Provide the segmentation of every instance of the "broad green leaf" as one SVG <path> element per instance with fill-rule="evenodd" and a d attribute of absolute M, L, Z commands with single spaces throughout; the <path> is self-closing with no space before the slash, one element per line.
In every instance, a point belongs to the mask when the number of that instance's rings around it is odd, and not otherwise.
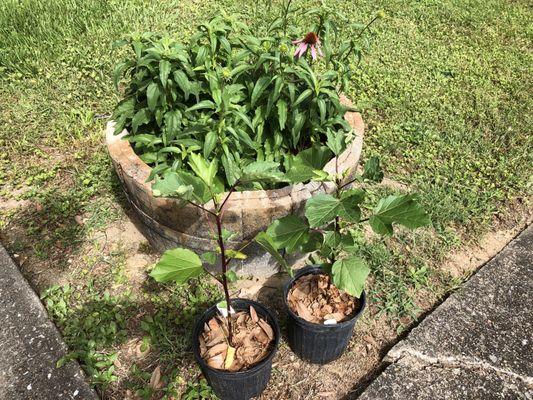
<path fill-rule="evenodd" d="M 204 271 L 199 256 L 190 250 L 182 248 L 176 248 L 165 252 L 150 274 L 156 281 L 161 282 L 175 281 L 180 284 L 182 284 L 193 278 L 199 277 Z"/>
<path fill-rule="evenodd" d="M 310 89 L 306 89 L 300 94 L 296 100 L 293 105 L 293 107 L 296 107 L 305 100 L 312 94 L 312 90 Z"/>
<path fill-rule="evenodd" d="M 155 82 L 153 82 L 148 85 L 147 90 L 147 97 L 148 107 L 151 111 L 155 110 L 160 94 L 159 85 Z"/>
<path fill-rule="evenodd" d="M 208 100 L 204 100 L 200 102 L 186 109 L 188 110 L 185 111 L 193 111 L 201 109 L 213 109 L 215 108 L 215 104 L 212 101 Z"/>
<path fill-rule="evenodd" d="M 231 71 L 230 75 L 234 78 L 240 74 L 248 70 L 253 68 L 253 65 L 248 65 L 250 64 L 243 63 L 236 67 L 232 70 Z"/>
<path fill-rule="evenodd" d="M 238 279 L 238 277 L 234 270 L 228 270 L 225 275 L 226 275 L 227 280 L 230 282 L 236 282 Z"/>
<path fill-rule="evenodd" d="M 274 258 L 287 272 L 291 277 L 294 275 L 292 268 L 288 264 L 284 258 L 280 255 L 272 241 L 269 235 L 265 232 L 261 232 L 255 237 L 255 241 L 265 250 L 274 257 Z"/>
<path fill-rule="evenodd" d="M 159 197 L 179 197 L 187 200 L 191 199 L 191 195 L 194 189 L 191 185 L 184 184 L 184 183 L 180 178 L 178 174 L 172 171 L 168 171 L 163 177 L 156 177 L 155 181 L 152 185 L 152 189 L 154 196 Z"/>
<path fill-rule="evenodd" d="M 187 172 L 183 171 L 178 171 L 177 173 L 183 184 L 193 186 L 192 199 L 198 203 L 202 205 L 208 202 L 211 198 L 211 194 L 206 184 L 200 178 L 193 175 Z M 222 191 L 223 189 L 219 190 Z"/>
<path fill-rule="evenodd" d="M 186 101 L 187 101 L 191 92 L 191 86 L 187 76 L 184 71 L 178 70 L 176 71 L 175 71 L 173 75 L 175 80 L 177 84 L 184 93 L 184 97 Z"/>
<path fill-rule="evenodd" d="M 128 62 L 122 62 L 118 64 L 117 64 L 113 72 L 113 82 L 116 90 L 118 90 L 118 86 L 122 77 L 124 73 L 127 68 L 131 67 L 130 63 Z"/>
<path fill-rule="evenodd" d="M 369 223 L 371 227 L 377 234 L 384 235 L 389 235 L 389 236 L 393 234 L 393 229 L 392 224 L 386 223 L 385 223 L 380 219 L 373 216 L 372 215 L 369 219 Z"/>
<path fill-rule="evenodd" d="M 163 87 L 166 87 L 167 83 L 168 77 L 171 71 L 171 63 L 167 60 L 161 60 L 159 63 L 159 76 Z"/>
<path fill-rule="evenodd" d="M 319 194 L 308 199 L 305 206 L 305 215 L 308 220 L 311 227 L 319 227 L 327 224 L 333 221 L 337 215 L 340 205 L 340 201 L 329 194 Z"/>
<path fill-rule="evenodd" d="M 428 225 L 432 222 L 429 217 L 421 206 L 417 201 L 415 195 L 392 195 L 380 200 L 374 209 L 369 221 L 370 225 L 376 233 L 388 235 L 392 234 L 393 229 L 392 224 L 396 223 L 412 229 Z"/>
<path fill-rule="evenodd" d="M 272 242 L 277 250 L 284 248 L 289 253 L 291 253 L 298 249 L 298 247 L 304 244 L 309 238 L 309 226 L 305 220 L 293 215 L 290 215 L 274 221 L 268 228 L 266 232 L 272 240 Z"/>
<path fill-rule="evenodd" d="M 277 103 L 278 116 L 280 128 L 282 131 L 285 127 L 285 126 L 287 118 L 287 105 L 285 101 L 286 100 L 280 99 Z"/>
<path fill-rule="evenodd" d="M 165 127 L 167 131 L 171 136 L 172 137 L 176 136 L 179 132 L 179 131 L 181 124 L 181 114 L 179 110 L 172 110 L 165 113 L 164 116 L 165 123 Z"/>
<path fill-rule="evenodd" d="M 251 107 L 254 107 L 255 103 L 259 100 L 259 98 L 271 82 L 271 78 L 268 76 L 262 76 L 262 77 L 258 79 L 253 89 L 251 97 Z"/>
<path fill-rule="evenodd" d="M 217 170 L 217 161 L 216 159 L 208 163 L 202 156 L 197 154 L 191 153 L 189 156 L 189 164 L 192 169 L 197 176 L 204 181 L 204 182 L 208 187 L 212 187 L 213 185 Z"/>
<path fill-rule="evenodd" d="M 359 196 L 353 195 L 354 196 L 344 197 L 339 200 L 339 205 L 338 216 L 344 220 L 350 222 L 355 223 L 360 221 L 361 213 L 359 206 L 363 198 Z"/>
<path fill-rule="evenodd" d="M 321 250 L 321 254 L 325 257 L 330 257 L 333 253 L 337 254 L 341 251 L 346 251 L 350 249 L 354 244 L 353 238 L 350 234 L 340 233 L 333 231 L 327 231 L 324 235 L 323 246 Z"/>
<path fill-rule="evenodd" d="M 196 63 L 196 65 L 200 65 L 204 63 L 206 59 L 208 54 L 208 50 L 205 46 L 201 46 L 198 50 L 195 61 Z"/>
<path fill-rule="evenodd" d="M 381 182 L 384 175 L 382 170 L 380 166 L 380 162 L 379 157 L 373 156 L 364 164 L 364 171 L 362 176 L 364 180 L 365 179 L 376 182 Z"/>
<path fill-rule="evenodd" d="M 303 253 L 311 253 L 319 249 L 320 249 L 321 246 L 323 242 L 323 237 L 322 233 L 314 231 L 311 231 L 309 237 L 306 242 L 301 245 L 299 250 Z"/>
<path fill-rule="evenodd" d="M 332 152 L 325 146 L 314 145 L 313 147 L 302 151 L 292 158 L 292 161 L 289 169 L 286 175 L 290 182 L 295 183 L 305 182 L 312 179 L 327 180 L 324 175 L 322 169 L 332 156 Z"/>
<path fill-rule="evenodd" d="M 254 127 L 251 121 L 247 115 L 240 111 L 236 110 L 234 110 L 233 113 L 235 115 L 244 122 L 245 122 L 247 126 L 249 126 L 252 131 L 254 130 Z"/>
<path fill-rule="evenodd" d="M 176 172 L 172 171 L 166 171 L 161 177 L 157 177 L 152 187 L 153 192 L 155 196 L 172 197 L 177 197 L 186 200 L 194 200 L 200 204 L 205 204 L 210 198 L 210 194 L 206 185 L 201 179 L 190 174 L 184 171 L 180 171 Z"/>
<path fill-rule="evenodd" d="M 217 142 L 218 137 L 216 132 L 215 131 L 211 131 L 206 135 L 205 139 L 203 151 L 204 158 L 206 158 L 207 159 L 215 147 Z"/>
<path fill-rule="evenodd" d="M 139 126 L 147 123 L 150 122 L 151 116 L 151 114 L 148 108 L 144 108 L 137 111 L 132 120 L 132 129 L 133 133 L 137 132 Z"/>
<path fill-rule="evenodd" d="M 296 111 L 295 113 L 294 120 L 294 124 L 293 124 L 291 132 L 293 145 L 296 146 L 299 142 L 301 132 L 302 128 L 305 123 L 306 119 L 306 115 L 307 114 Z"/>
<path fill-rule="evenodd" d="M 205 252 L 200 255 L 200 257 L 204 262 L 209 264 L 211 265 L 215 265 L 216 261 L 216 257 L 217 257 L 215 253 L 210 251 L 211 252 Z"/>
<path fill-rule="evenodd" d="M 308 199 L 305 206 L 305 214 L 311 227 L 319 227 L 331 223 L 337 216 L 351 222 L 358 222 L 360 219 L 360 210 L 358 205 L 361 201 L 358 197 L 354 196 L 341 199 L 338 199 L 328 194 L 319 194 Z"/>
<path fill-rule="evenodd" d="M 318 170 L 322 169 L 333 156 L 332 152 L 325 146 L 315 145 L 310 148 L 302 151 L 298 153 L 297 158 L 299 158 L 306 164 L 313 168 Z"/>
<path fill-rule="evenodd" d="M 340 155 L 345 148 L 345 133 L 341 130 L 335 132 L 329 129 L 328 129 L 326 134 L 327 138 L 327 143 L 326 141 L 327 146 L 336 156 Z"/>
<path fill-rule="evenodd" d="M 254 182 L 285 182 L 286 179 L 283 173 L 279 169 L 279 163 L 266 161 L 256 161 L 249 164 L 242 169 L 242 173 L 240 179 L 241 183 Z"/>
<path fill-rule="evenodd" d="M 332 268 L 333 282 L 338 288 L 345 291 L 349 294 L 358 298 L 360 298 L 362 291 L 363 291 L 366 279 L 370 271 L 364 260 L 356 256 L 352 255 L 348 257 L 337 261 L 333 264 Z"/>
<path fill-rule="evenodd" d="M 326 119 L 326 103 L 324 99 L 320 98 L 319 100 L 318 98 L 318 105 L 320 114 L 320 118 L 321 124 L 325 124 L 324 123 Z"/>
<path fill-rule="evenodd" d="M 341 195 L 341 199 L 346 199 L 350 197 L 356 197 L 357 199 L 357 203 L 361 203 L 364 200 L 366 193 L 364 190 L 357 188 L 354 188 L 346 190 L 342 190 Z"/>
<path fill-rule="evenodd" d="M 118 104 L 114 111 L 114 115 L 119 116 L 124 115 L 130 117 L 134 114 L 135 103 L 135 99 L 133 98 L 127 98 L 118 103 Z"/>
<path fill-rule="evenodd" d="M 221 161 L 223 166 L 227 181 L 230 186 L 233 186 L 241 176 L 241 172 L 235 162 L 231 153 L 227 154 L 223 154 L 221 157 Z"/>

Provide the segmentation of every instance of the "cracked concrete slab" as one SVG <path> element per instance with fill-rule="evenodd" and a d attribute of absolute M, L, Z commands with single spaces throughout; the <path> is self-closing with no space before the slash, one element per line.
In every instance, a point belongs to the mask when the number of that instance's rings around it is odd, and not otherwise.
<path fill-rule="evenodd" d="M 460 291 L 453 294 L 402 341 L 390 350 L 384 361 L 392 363 L 364 392 L 360 399 L 407 398 L 477 398 L 491 399 L 496 398 L 533 398 L 533 303 L 533 226 L 530 226 L 467 282 Z M 458 389 L 462 383 L 471 389 Z"/>
<path fill-rule="evenodd" d="M 70 362 L 60 368 L 56 368 L 57 360 L 67 353 L 67 348 L 55 326 L 49 319 L 42 304 L 9 256 L 5 249 L 0 244 L 0 399 L 34 400 L 67 399 L 97 400 L 96 394 L 87 383 L 83 373 L 76 362 Z"/>
<path fill-rule="evenodd" d="M 478 400 L 530 400 L 533 394 L 526 384 L 518 379 L 503 379 L 496 373 L 490 370 L 478 369 L 465 369 L 461 367 L 453 367 L 421 363 L 416 357 L 407 356 L 387 368 L 373 384 L 360 396 L 358 400 Z"/>

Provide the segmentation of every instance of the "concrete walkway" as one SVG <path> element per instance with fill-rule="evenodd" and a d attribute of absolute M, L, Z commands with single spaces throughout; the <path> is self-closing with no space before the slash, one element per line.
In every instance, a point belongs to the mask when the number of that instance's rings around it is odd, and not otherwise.
<path fill-rule="evenodd" d="M 49 318 L 37 295 L 33 291 L 9 256 L 5 249 L 0 244 L 0 400 L 40 400 L 73 399 L 96 400 L 97 396 L 85 381 L 85 376 L 76 362 L 71 362 L 58 369 L 56 365 L 57 360 L 67 353 L 67 349 L 58 331 Z"/>
<path fill-rule="evenodd" d="M 403 340 L 390 350 L 385 359 L 390 365 L 367 388 L 360 396 L 360 400 L 400 400 L 478 399 L 482 400 L 501 399 L 533 399 L 533 226 L 532 225 L 469 280 L 460 291 L 452 295 Z"/>

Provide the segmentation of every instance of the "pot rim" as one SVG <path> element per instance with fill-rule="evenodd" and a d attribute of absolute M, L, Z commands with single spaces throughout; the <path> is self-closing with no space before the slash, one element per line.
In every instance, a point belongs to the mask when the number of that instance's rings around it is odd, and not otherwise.
<path fill-rule="evenodd" d="M 237 298 L 233 298 L 229 301 L 241 301 L 249 305 L 258 306 L 262 309 L 271 317 L 274 326 L 272 326 L 275 334 L 274 347 L 268 356 L 252 367 L 243 371 L 231 371 L 221 370 L 210 367 L 200 355 L 199 346 L 199 335 L 201 328 L 198 327 L 200 321 L 204 318 L 206 314 L 218 306 L 215 304 L 206 310 L 197 321 L 193 333 L 192 344 L 194 356 L 201 369 L 206 369 L 220 375 L 225 375 L 233 377 L 238 377 L 252 374 L 261 369 L 264 365 L 272 360 L 278 349 L 281 334 L 278 322 L 273 312 L 269 308 L 262 304 L 253 300 Z"/>
<path fill-rule="evenodd" d="M 358 299 L 361 304 L 358 311 L 347 320 L 336 324 L 329 325 L 314 323 L 304 319 L 292 311 L 288 303 L 287 298 L 289 291 L 297 280 L 304 275 L 315 274 L 326 274 L 320 266 L 313 264 L 302 268 L 296 272 L 296 274 L 285 284 L 283 302 L 286 310 L 289 315 L 303 325 L 310 327 L 321 327 L 332 330 L 352 324 L 354 320 L 358 319 L 366 307 L 366 294 L 364 289 L 361 294 L 361 295 Z"/>

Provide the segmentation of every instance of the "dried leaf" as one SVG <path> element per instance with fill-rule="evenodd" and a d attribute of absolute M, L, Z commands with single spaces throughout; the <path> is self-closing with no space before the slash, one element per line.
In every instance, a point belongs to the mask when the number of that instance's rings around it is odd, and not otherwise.
<path fill-rule="evenodd" d="M 149 385 L 152 389 L 157 389 L 160 387 L 161 383 L 161 373 L 160 366 L 157 366 L 152 373 L 150 380 Z"/>
<path fill-rule="evenodd" d="M 224 366 L 225 369 L 229 369 L 233 363 L 234 362 L 235 350 L 236 350 L 234 347 L 230 346 L 228 346 Z"/>
<path fill-rule="evenodd" d="M 265 321 L 261 319 L 257 322 L 266 334 L 270 340 L 273 340 L 274 338 L 274 332 L 270 325 Z"/>
<path fill-rule="evenodd" d="M 228 348 L 228 345 L 225 343 L 220 343 L 208 349 L 207 353 L 207 357 L 209 358 L 213 357 L 218 354 L 224 353 Z"/>
<path fill-rule="evenodd" d="M 224 358 L 221 353 L 209 359 L 208 360 L 207 362 L 208 366 L 209 366 L 216 369 L 221 369 L 223 366 L 224 362 Z"/>
<path fill-rule="evenodd" d="M 250 306 L 250 314 L 251 318 L 254 323 L 257 323 L 259 319 L 256 311 L 254 307 L 252 306 Z"/>

